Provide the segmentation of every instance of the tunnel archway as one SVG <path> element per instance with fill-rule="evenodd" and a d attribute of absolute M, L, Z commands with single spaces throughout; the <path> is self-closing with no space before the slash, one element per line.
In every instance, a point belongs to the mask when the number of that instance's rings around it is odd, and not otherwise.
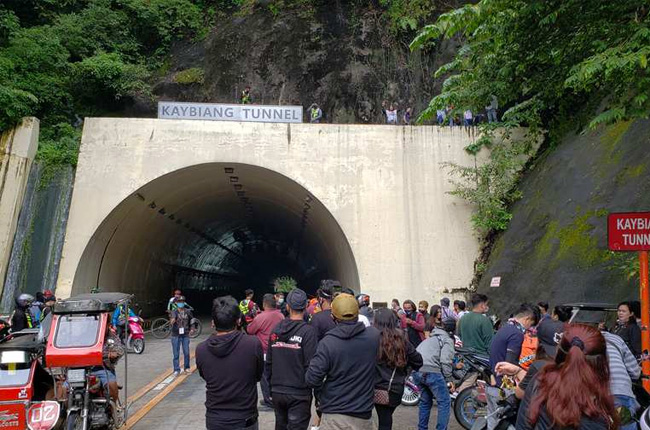
<path fill-rule="evenodd" d="M 313 295 L 321 279 L 332 278 L 357 291 L 359 287 L 358 271 L 350 245 L 337 221 L 325 206 L 305 188 L 286 176 L 259 166 L 234 163 L 206 163 L 174 171 L 147 183 L 121 202 L 100 225 L 85 248 L 75 273 L 72 294 L 86 292 L 95 287 L 105 291 L 121 291 L 134 293 L 145 313 L 150 315 L 161 313 L 173 288 L 180 287 L 193 305 L 205 312 L 214 297 L 230 293 L 240 300 L 246 287 L 254 289 L 259 303 L 263 293 L 272 291 L 273 280 L 279 276 L 293 276 L 300 287 Z"/>

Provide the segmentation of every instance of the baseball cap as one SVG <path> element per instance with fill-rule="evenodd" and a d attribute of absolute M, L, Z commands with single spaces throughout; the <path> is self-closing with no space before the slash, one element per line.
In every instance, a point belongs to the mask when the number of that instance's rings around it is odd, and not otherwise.
<path fill-rule="evenodd" d="M 332 303 L 332 313 L 337 320 L 344 321 L 349 321 L 358 318 L 359 308 L 357 300 L 351 295 L 345 293 L 341 293 L 335 298 Z"/>
<path fill-rule="evenodd" d="M 544 348 L 544 350 L 549 357 L 555 357 L 558 344 L 560 343 L 564 329 L 565 323 L 548 319 L 538 325 L 537 330 L 537 335 L 540 346 Z"/>
<path fill-rule="evenodd" d="M 299 288 L 295 288 L 289 292 L 285 300 L 291 309 L 296 311 L 303 310 L 307 307 L 307 296 L 305 292 Z"/>

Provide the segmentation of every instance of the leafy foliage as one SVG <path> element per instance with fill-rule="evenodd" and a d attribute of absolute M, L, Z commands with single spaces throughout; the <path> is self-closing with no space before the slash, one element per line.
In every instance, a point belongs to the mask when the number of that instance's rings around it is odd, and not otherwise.
<path fill-rule="evenodd" d="M 21 117 L 32 115 L 41 118 L 43 134 L 38 158 L 55 166 L 61 163 L 74 163 L 72 153 L 78 145 L 72 145 L 70 139 L 79 139 L 79 133 L 70 131 L 70 125 L 85 115 L 112 112 L 123 107 L 135 99 L 150 97 L 149 75 L 159 65 L 173 40 L 198 35 L 203 26 L 201 10 L 192 0 L 7 0 L 0 5 L 0 132 L 17 123 Z"/>
<path fill-rule="evenodd" d="M 287 293 L 296 288 L 297 288 L 297 282 L 294 278 L 287 276 L 277 278 L 274 282 L 274 291 L 279 292 Z"/>
<path fill-rule="evenodd" d="M 492 95 L 496 96 L 502 109 L 502 119 L 506 127 L 528 126 L 530 138 L 539 139 L 545 134 L 551 141 L 567 131 L 567 124 L 596 126 L 617 121 L 649 116 L 650 108 L 650 78 L 647 65 L 650 52 L 650 25 L 648 21 L 649 4 L 644 0 L 626 0 L 615 2 L 600 0 L 480 0 L 443 14 L 432 24 L 425 26 L 411 44 L 412 49 L 428 47 L 446 38 L 461 38 L 465 43 L 453 59 L 438 70 L 436 76 L 447 76 L 440 94 L 434 97 L 418 121 L 435 118 L 436 110 L 453 105 L 480 111 L 489 103 Z M 516 183 L 510 179 L 498 181 L 514 173 L 513 167 L 522 154 L 517 149 L 507 150 L 495 144 L 489 163 L 485 167 L 465 169 L 454 165 L 450 171 L 466 181 L 456 189 L 458 194 L 477 204 L 475 223 L 479 230 L 504 229 L 510 216 L 506 208 L 512 199 Z M 589 112 L 587 124 L 581 122 L 585 111 Z M 485 145 L 480 144 L 467 149 L 475 152 Z M 470 186 L 466 179 L 477 178 Z"/>

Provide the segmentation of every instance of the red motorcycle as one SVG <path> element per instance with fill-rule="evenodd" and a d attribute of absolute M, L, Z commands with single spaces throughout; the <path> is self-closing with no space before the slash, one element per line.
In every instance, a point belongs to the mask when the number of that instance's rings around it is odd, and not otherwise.
<path fill-rule="evenodd" d="M 145 346 L 144 331 L 141 324 L 142 320 L 141 317 L 129 316 L 128 321 L 128 336 L 126 340 L 126 346 L 128 350 L 131 350 L 137 354 L 141 354 L 145 351 Z"/>

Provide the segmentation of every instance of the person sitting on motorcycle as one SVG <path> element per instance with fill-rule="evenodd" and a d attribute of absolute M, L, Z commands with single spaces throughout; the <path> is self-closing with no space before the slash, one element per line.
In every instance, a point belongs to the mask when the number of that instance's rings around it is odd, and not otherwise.
<path fill-rule="evenodd" d="M 112 319 L 112 324 L 116 329 L 118 338 L 123 341 L 125 337 L 125 332 L 126 326 L 128 319 L 126 315 L 126 304 L 122 303 L 117 306 L 113 314 Z M 138 317 L 129 306 L 129 313 L 128 317 Z"/>
<path fill-rule="evenodd" d="M 43 310 L 41 314 L 41 323 L 45 318 L 46 316 L 52 312 L 53 307 L 56 302 L 56 297 L 53 295 L 46 295 L 45 298 L 44 306 Z"/>
<path fill-rule="evenodd" d="M 10 320 L 12 332 L 17 332 L 26 329 L 35 327 L 34 323 L 34 319 L 29 309 L 35 298 L 29 294 L 22 293 L 15 299 L 16 307 Z"/>
<path fill-rule="evenodd" d="M 119 389 L 116 376 L 115 366 L 121 357 L 125 354 L 125 350 L 120 339 L 113 330 L 110 324 L 107 324 L 103 348 L 103 367 L 95 367 L 91 373 L 99 379 L 104 389 L 108 389 L 111 398 L 117 405 L 119 402 Z"/>

